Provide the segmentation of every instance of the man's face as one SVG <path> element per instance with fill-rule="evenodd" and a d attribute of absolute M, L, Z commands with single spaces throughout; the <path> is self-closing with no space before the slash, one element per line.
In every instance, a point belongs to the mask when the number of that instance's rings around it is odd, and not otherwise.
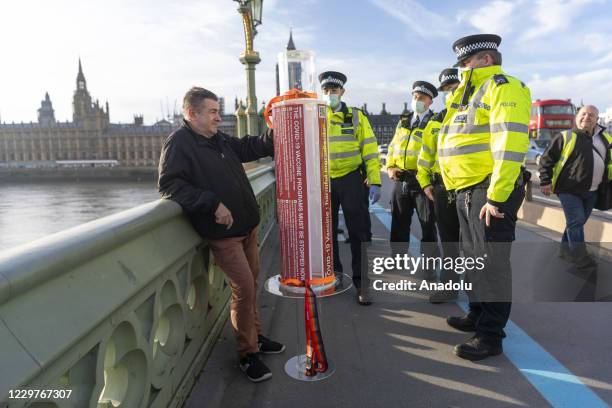
<path fill-rule="evenodd" d="M 203 135 L 209 137 L 217 133 L 218 127 L 222 120 L 219 113 L 219 102 L 212 99 L 204 99 L 198 110 L 189 109 L 188 116 L 188 120 L 197 131 Z"/>
<path fill-rule="evenodd" d="M 458 87 L 460 83 L 459 82 L 455 82 L 455 83 L 448 84 L 443 86 L 442 89 L 442 91 L 447 92 L 451 92 L 455 91 Z"/>
<path fill-rule="evenodd" d="M 584 131 L 591 133 L 595 127 L 597 123 L 598 114 L 598 110 L 593 106 L 583 106 L 578 112 L 575 120 L 577 128 Z"/>
<path fill-rule="evenodd" d="M 432 99 L 430 96 L 420 92 L 413 92 L 412 95 L 412 100 L 415 101 L 422 101 L 425 107 L 425 110 L 429 109 L 429 108 L 432 103 Z"/>
<path fill-rule="evenodd" d="M 469 68 L 474 69 L 493 65 L 493 60 L 490 55 L 485 53 L 483 54 L 478 53 L 471 56 L 459 63 L 459 67 L 465 68 Z"/>
<path fill-rule="evenodd" d="M 322 91 L 324 95 L 333 95 L 331 94 L 342 96 L 344 93 L 344 88 L 336 87 L 328 87 L 330 86 L 323 88 Z"/>

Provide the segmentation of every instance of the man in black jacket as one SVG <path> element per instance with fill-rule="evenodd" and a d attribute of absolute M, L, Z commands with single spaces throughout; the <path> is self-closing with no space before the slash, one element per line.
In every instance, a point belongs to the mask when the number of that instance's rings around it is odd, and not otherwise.
<path fill-rule="evenodd" d="M 598 188 L 603 181 L 607 181 L 606 168 L 610 161 L 609 152 L 609 142 L 603 128 L 597 124 L 598 112 L 596 107 L 588 105 L 582 107 L 577 113 L 575 122 L 576 130 L 563 132 L 553 139 L 540 160 L 540 187 L 543 195 L 557 194 L 562 205 L 566 219 L 566 227 L 562 239 L 560 256 L 572 260 L 579 268 L 588 268 L 597 266 L 595 260 L 591 258 L 586 250 L 584 232 L 584 225 L 587 221 L 596 201 Z"/>
<path fill-rule="evenodd" d="M 249 136 L 239 139 L 217 131 L 221 121 L 218 98 L 213 92 L 194 86 L 186 94 L 183 101 L 184 122 L 182 126 L 167 138 L 161 152 L 158 187 L 163 198 L 171 199 L 181 205 L 197 232 L 208 241 L 216 261 L 228 278 L 232 293 L 230 317 L 236 338 L 241 368 L 250 380 L 257 382 L 271 378 L 271 372 L 258 357 L 256 353 L 281 353 L 286 347 L 261 335 L 259 318 L 256 307 L 257 277 L 260 269 L 257 242 L 257 229 L 260 219 L 257 201 L 244 169 L 242 163 L 273 155 L 273 142 L 271 129 L 259 137 Z"/>

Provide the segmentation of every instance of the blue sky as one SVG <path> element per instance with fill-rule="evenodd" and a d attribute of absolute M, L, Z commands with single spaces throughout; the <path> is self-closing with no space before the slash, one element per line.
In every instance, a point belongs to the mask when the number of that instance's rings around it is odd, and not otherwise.
<path fill-rule="evenodd" d="M 525 81 L 531 89 L 533 98 L 570 98 L 575 102 L 591 103 L 612 114 L 612 0 L 471 1 L 353 0 L 264 0 L 263 23 L 255 40 L 255 48 L 263 58 L 257 69 L 257 89 L 260 104 L 275 93 L 274 65 L 278 54 L 286 45 L 291 26 L 297 48 L 316 51 L 318 70 L 335 69 L 348 74 L 346 98 L 348 103 L 359 106 L 367 101 L 370 112 L 378 112 L 383 101 L 390 112 L 399 112 L 408 98 L 412 81 L 426 80 L 436 83 L 439 71 L 453 63 L 452 42 L 463 35 L 486 32 L 501 34 L 504 71 Z M 48 90 L 59 120 L 71 119 L 78 56 L 80 55 L 92 97 L 110 102 L 112 122 L 131 122 L 133 114 L 144 114 L 146 124 L 161 118 L 163 111 L 179 106 L 183 93 L 192 85 L 204 86 L 225 97 L 232 109 L 234 97 L 245 98 L 245 73 L 237 58 L 244 46 L 241 22 L 235 2 L 228 0 L 168 1 L 158 0 L 56 1 L 24 0 L 4 4 L 0 7 L 0 36 L 3 40 L 3 61 L 0 65 L 0 117 L 3 122 L 36 120 L 36 110 Z"/>

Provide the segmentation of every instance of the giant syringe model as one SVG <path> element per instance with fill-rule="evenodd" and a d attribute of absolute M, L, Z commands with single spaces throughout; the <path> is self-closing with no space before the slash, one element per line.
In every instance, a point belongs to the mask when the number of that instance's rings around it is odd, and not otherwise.
<path fill-rule="evenodd" d="M 333 257 L 331 208 L 328 161 L 327 118 L 327 106 L 312 92 L 293 87 L 270 101 L 267 113 L 272 115 L 273 120 L 275 157 L 277 210 L 282 263 L 281 284 L 284 290 L 302 292 L 307 281 L 316 293 L 334 286 L 336 280 L 333 269 Z M 307 64 L 312 57 L 311 51 L 294 51 L 281 52 L 279 68 L 281 81 L 307 72 Z M 308 75 L 303 75 L 304 79 L 293 80 L 294 84 L 300 85 L 314 76 L 313 72 Z M 283 61 L 283 58 L 293 58 L 295 61 Z"/>
<path fill-rule="evenodd" d="M 327 125 L 327 107 L 314 92 L 315 83 L 314 54 L 308 51 L 289 50 L 279 55 L 279 67 L 281 94 L 270 101 L 265 113 L 266 119 L 274 130 L 277 212 L 280 235 L 281 265 L 280 287 L 285 291 L 305 294 L 306 352 L 307 360 L 304 371 L 305 376 L 315 376 L 326 371 L 328 367 L 318 322 L 315 293 L 333 290 L 337 282 L 333 268 L 332 222 L 328 154 Z"/>

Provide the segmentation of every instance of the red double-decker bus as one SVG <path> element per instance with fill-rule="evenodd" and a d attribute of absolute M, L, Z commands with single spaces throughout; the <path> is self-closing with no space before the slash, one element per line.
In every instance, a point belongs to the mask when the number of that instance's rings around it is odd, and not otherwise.
<path fill-rule="evenodd" d="M 548 144 L 551 139 L 557 134 L 566 129 L 572 128 L 574 123 L 575 108 L 570 99 L 564 100 L 557 99 L 543 100 L 538 100 L 532 102 L 531 117 L 530 115 L 529 131 L 530 137 L 544 144 Z"/>

